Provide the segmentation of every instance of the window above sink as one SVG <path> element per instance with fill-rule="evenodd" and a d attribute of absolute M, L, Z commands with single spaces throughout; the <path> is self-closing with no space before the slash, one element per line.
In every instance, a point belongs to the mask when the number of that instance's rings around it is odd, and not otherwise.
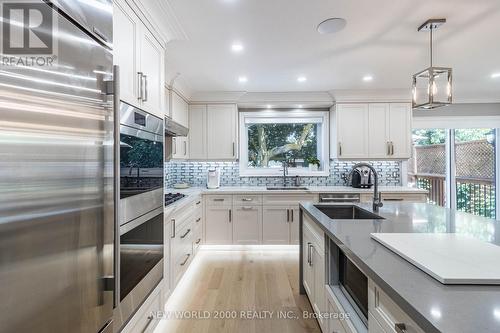
<path fill-rule="evenodd" d="M 288 164 L 288 176 L 329 176 L 329 127 L 329 111 L 293 110 L 262 110 L 264 111 L 240 112 L 240 158 L 239 167 L 241 176 L 283 176 L 283 162 L 286 158 Z"/>

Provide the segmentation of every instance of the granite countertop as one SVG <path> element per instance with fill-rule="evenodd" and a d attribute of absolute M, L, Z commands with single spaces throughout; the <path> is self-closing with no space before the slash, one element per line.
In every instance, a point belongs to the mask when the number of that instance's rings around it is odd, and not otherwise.
<path fill-rule="evenodd" d="M 233 187 L 230 186 L 226 187 L 221 187 L 217 189 L 211 189 L 201 188 L 202 194 L 211 194 L 226 193 L 230 194 L 241 193 L 245 194 L 252 193 L 258 194 L 267 193 L 265 194 L 274 193 L 347 193 L 373 193 L 373 189 L 363 189 L 346 186 L 304 186 L 308 190 L 269 190 L 265 187 L 253 186 L 243 186 Z M 400 186 L 379 186 L 380 193 L 427 193 L 427 190 L 420 189 Z"/>
<path fill-rule="evenodd" d="M 314 220 L 333 241 L 377 284 L 426 332 L 500 332 L 500 286 L 460 285 L 444 285 L 436 280 L 371 238 L 369 233 L 455 233 L 466 234 L 500 246 L 500 222 L 427 204 L 417 203 L 385 203 L 378 214 L 386 220 L 332 220 L 322 213 L 311 203 L 301 203 L 301 209 Z M 371 204 L 356 204 L 360 207 L 371 211 Z M 491 265 L 500 265 L 500 259 Z M 332 204 L 322 204 L 328 206 Z"/>

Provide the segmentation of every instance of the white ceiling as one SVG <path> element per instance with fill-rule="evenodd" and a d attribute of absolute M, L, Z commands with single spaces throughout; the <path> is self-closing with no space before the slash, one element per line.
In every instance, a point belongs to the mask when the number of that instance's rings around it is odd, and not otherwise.
<path fill-rule="evenodd" d="M 171 41 L 167 46 L 168 63 L 178 71 L 193 91 L 244 91 L 255 92 L 318 91 L 370 89 L 410 89 L 412 74 L 429 66 L 428 33 L 416 32 L 416 28 L 430 17 L 445 17 L 448 21 L 435 35 L 435 65 L 452 67 L 454 71 L 454 92 L 457 100 L 478 101 L 500 101 L 500 78 L 492 79 L 491 74 L 500 71 L 500 0 L 266 0 L 168 0 L 188 39 Z M 344 17 L 347 21 L 346 29 L 336 34 L 322 35 L 316 31 L 317 24 L 328 17 Z M 239 54 L 231 53 L 231 45 L 235 40 L 243 43 L 245 50 Z M 373 82 L 363 82 L 362 77 L 369 74 L 374 77 Z M 241 85 L 237 78 L 243 74 L 249 81 Z M 307 76 L 307 82 L 297 82 L 297 76 Z"/>

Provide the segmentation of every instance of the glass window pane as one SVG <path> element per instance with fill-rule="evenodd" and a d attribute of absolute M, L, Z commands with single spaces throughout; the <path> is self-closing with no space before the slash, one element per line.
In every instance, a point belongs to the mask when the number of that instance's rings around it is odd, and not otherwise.
<path fill-rule="evenodd" d="M 495 218 L 495 129 L 455 129 L 455 166 L 456 188 L 456 205 L 458 210 L 486 217 Z"/>
<path fill-rule="evenodd" d="M 408 161 L 408 182 L 409 186 L 425 189 L 429 192 L 428 197 L 428 202 L 434 204 L 442 206 L 446 205 L 446 148 L 447 130 L 443 129 L 414 129 L 412 134 L 413 150 L 412 158 Z"/>
<path fill-rule="evenodd" d="M 290 168 L 296 168 L 309 167 L 309 164 L 320 164 L 321 156 L 319 156 L 318 136 L 321 124 L 315 123 L 265 123 L 261 124 L 247 124 L 248 144 L 248 168 L 281 168 L 283 160 L 287 160 Z"/>

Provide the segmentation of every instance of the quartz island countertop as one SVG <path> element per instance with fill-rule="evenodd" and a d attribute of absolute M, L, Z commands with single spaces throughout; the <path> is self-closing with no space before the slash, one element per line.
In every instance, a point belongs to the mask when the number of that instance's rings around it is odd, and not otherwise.
<path fill-rule="evenodd" d="M 500 332 L 500 286 L 462 285 L 443 285 L 381 244 L 371 238 L 370 233 L 456 233 L 465 234 L 500 246 L 500 222 L 432 205 L 419 203 L 385 203 L 378 213 L 385 219 L 371 220 L 332 220 L 322 213 L 311 203 L 301 203 L 301 210 L 315 221 L 326 234 L 331 239 L 377 284 L 426 332 L 458 332 L 462 333 L 475 332 Z M 363 209 L 371 210 L 371 204 L 356 204 Z M 500 266 L 500 258 L 491 264 Z"/>

